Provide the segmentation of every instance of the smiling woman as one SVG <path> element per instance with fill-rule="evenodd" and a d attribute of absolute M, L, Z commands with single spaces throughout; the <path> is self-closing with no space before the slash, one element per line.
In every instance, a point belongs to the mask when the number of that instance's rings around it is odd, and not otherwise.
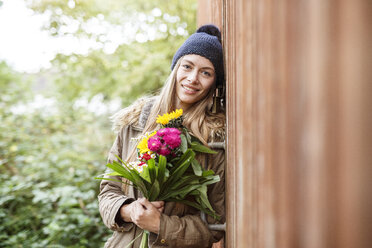
<path fill-rule="evenodd" d="M 109 163 L 120 158 L 128 162 L 137 161 L 136 142 L 131 142 L 131 139 L 150 133 L 160 128 L 156 121 L 158 116 L 174 111 L 179 108 L 183 108 L 183 126 L 190 130 L 190 133 L 206 145 L 209 141 L 224 141 L 225 113 L 221 111 L 216 113 L 212 113 L 213 97 L 216 86 L 223 84 L 224 78 L 222 48 L 219 29 L 211 24 L 199 28 L 197 32 L 190 36 L 174 55 L 171 67 L 172 71 L 163 88 L 158 96 L 139 100 L 131 106 L 121 111 L 113 117 L 119 130 L 118 135 L 109 155 Z M 184 205 L 178 202 L 149 201 L 143 198 L 134 187 L 113 180 L 121 179 L 113 176 L 101 182 L 99 201 L 100 210 L 104 223 L 111 229 L 115 231 L 113 236 L 107 242 L 105 247 L 139 247 L 141 240 L 134 238 L 140 236 L 143 230 L 151 231 L 148 241 L 150 247 L 211 247 L 213 243 L 217 242 L 223 237 L 223 233 L 209 230 L 206 222 L 201 219 L 199 211 L 192 207 Z M 225 223 L 224 208 L 224 153 L 221 151 L 214 155 L 198 155 L 197 159 L 204 168 L 213 170 L 221 179 L 218 183 L 209 186 L 207 193 L 212 207 L 220 217 L 219 222 Z M 217 220 L 210 217 L 207 222 L 216 224 Z"/>

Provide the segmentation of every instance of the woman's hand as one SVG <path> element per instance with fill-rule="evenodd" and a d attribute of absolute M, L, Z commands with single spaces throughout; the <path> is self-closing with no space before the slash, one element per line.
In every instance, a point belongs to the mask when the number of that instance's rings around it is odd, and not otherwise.
<path fill-rule="evenodd" d="M 149 202 L 146 198 L 141 198 L 127 205 L 123 205 L 120 210 L 120 213 L 124 221 L 128 222 L 132 222 L 141 228 L 149 231 L 155 233 L 159 233 L 160 220 L 160 216 L 164 209 L 164 201 L 159 201 Z"/>

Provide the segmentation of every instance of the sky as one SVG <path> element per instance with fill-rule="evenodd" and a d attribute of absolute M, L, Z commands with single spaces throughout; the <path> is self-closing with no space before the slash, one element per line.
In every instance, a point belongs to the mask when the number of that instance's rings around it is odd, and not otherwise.
<path fill-rule="evenodd" d="M 70 54 L 74 53 L 79 54 L 87 54 L 90 49 L 98 49 L 102 48 L 108 53 L 113 53 L 119 44 L 125 42 L 122 37 L 112 34 L 116 32 L 111 28 L 111 36 L 112 42 L 107 42 L 103 48 L 103 44 L 89 39 L 79 39 L 71 35 L 63 37 L 52 37 L 46 30 L 42 30 L 43 24 L 49 19 L 48 14 L 35 14 L 32 10 L 28 8 L 23 0 L 2 0 L 3 4 L 0 7 L 0 60 L 5 60 L 14 69 L 20 72 L 24 72 L 33 73 L 37 72 L 42 68 L 51 68 L 51 61 L 57 53 Z M 102 22 L 90 22 L 90 29 L 98 29 L 97 26 L 102 26 Z M 75 24 L 72 21 L 68 28 L 74 29 Z M 69 6 L 74 7 L 74 1 L 69 1 Z"/>
<path fill-rule="evenodd" d="M 35 15 L 32 10 L 28 9 L 23 0 L 5 0 L 0 8 L 0 32 L 1 36 L 0 41 L 0 60 L 4 60 L 17 71 L 36 72 L 41 68 L 46 68 L 50 67 L 50 60 L 53 59 L 56 53 L 60 48 L 63 41 L 60 39 L 53 39 L 46 31 L 42 31 L 41 27 L 48 17 L 44 15 Z M 71 47 L 72 40 L 67 41 Z"/>
<path fill-rule="evenodd" d="M 136 28 L 128 23 L 119 26 L 115 26 L 105 21 L 103 15 L 99 15 L 84 25 L 85 31 L 99 32 L 104 35 L 106 41 L 102 42 L 87 38 L 78 38 L 73 36 L 55 37 L 51 36 L 46 30 L 42 30 L 42 25 L 49 19 L 48 14 L 35 14 L 32 10 L 27 8 L 24 0 L 2 0 L 3 4 L 0 7 L 0 60 L 4 60 L 14 69 L 20 72 L 25 72 L 32 73 L 37 72 L 42 68 L 51 68 L 51 61 L 57 53 L 70 54 L 88 54 L 91 49 L 103 49 L 104 53 L 112 54 L 120 44 L 129 43 L 134 40 L 140 42 L 144 42 L 154 39 L 156 30 L 149 28 L 147 32 L 149 36 L 145 38 L 143 34 L 136 34 Z M 68 20 L 69 24 L 66 28 L 73 32 L 79 25 L 76 20 Z M 160 9 L 153 9 L 153 15 L 158 16 L 162 14 Z M 74 1 L 70 0 L 68 6 L 74 8 Z M 141 26 L 141 18 L 147 18 L 140 15 L 137 17 Z M 163 32 L 166 32 L 166 27 L 159 27 Z"/>

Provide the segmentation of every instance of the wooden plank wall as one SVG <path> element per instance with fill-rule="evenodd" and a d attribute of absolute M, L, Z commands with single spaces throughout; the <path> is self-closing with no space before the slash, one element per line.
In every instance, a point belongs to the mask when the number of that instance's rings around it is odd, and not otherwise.
<path fill-rule="evenodd" d="M 222 29 L 227 76 L 227 192 L 227 222 L 226 247 L 327 248 L 331 247 L 348 248 L 363 248 L 372 247 L 372 165 L 372 66 L 371 62 L 372 34 L 369 26 L 372 22 L 372 0 L 315 0 L 311 1 L 275 0 L 199 0 L 198 15 L 198 24 L 215 23 Z"/>

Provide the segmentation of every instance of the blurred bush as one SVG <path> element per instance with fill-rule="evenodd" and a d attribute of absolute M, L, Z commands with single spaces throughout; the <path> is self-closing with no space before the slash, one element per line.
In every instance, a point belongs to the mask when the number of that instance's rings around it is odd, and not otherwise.
<path fill-rule="evenodd" d="M 0 247 L 102 247 L 107 238 L 111 235 L 111 231 L 104 226 L 99 214 L 97 196 L 100 182 L 93 177 L 104 173 L 107 153 L 115 137 L 108 119 L 115 107 L 110 107 L 112 99 L 120 99 L 122 108 L 141 95 L 155 92 L 163 83 L 169 73 L 172 56 L 187 34 L 195 31 L 195 21 L 196 1 L 156 1 L 152 4 L 142 0 L 130 1 L 77 1 L 72 9 L 70 1 L 27 1 L 36 12 L 58 12 L 60 15 L 52 15 L 46 28 L 56 35 L 64 35 L 55 32 L 51 27 L 59 28 L 63 23 L 63 15 L 78 19 L 82 23 L 101 13 L 112 23 L 119 23 L 121 18 L 115 18 L 130 11 L 148 14 L 158 7 L 163 14 L 157 17 L 157 25 L 166 24 L 168 28 L 164 35 L 154 40 L 121 44 L 114 53 L 107 53 L 102 49 L 92 50 L 87 54 L 56 55 L 52 68 L 36 74 L 22 74 L 12 70 L 5 62 L 0 62 L 0 238 Z M 186 34 L 173 33 L 180 24 L 188 30 Z M 115 11 L 99 5 L 107 2 L 115 5 Z M 179 16 L 176 22 L 167 20 L 163 15 Z M 78 37 L 84 34 L 85 30 L 79 30 L 72 34 Z M 101 112 L 97 106 L 105 107 Z M 79 19 L 80 14 L 85 18 Z"/>
<path fill-rule="evenodd" d="M 22 77 L 10 76 L 10 70 L 4 70 L 4 62 L 0 67 L 2 72 L 1 77 L 0 140 L 0 247 L 101 247 L 109 232 L 103 224 L 98 213 L 97 196 L 99 184 L 93 177 L 102 173 L 109 144 L 114 138 L 107 120 L 107 115 L 98 116 L 82 108 L 72 108 L 62 103 L 52 106 L 55 111 L 47 111 L 43 106 L 31 108 L 26 103 L 34 99 L 30 96 L 29 84 L 21 83 L 28 80 Z M 23 112 L 19 110 L 23 104 L 27 111 Z M 14 104 L 15 99 L 24 99 L 18 103 Z M 4 71 L 9 72 L 5 76 Z"/>

